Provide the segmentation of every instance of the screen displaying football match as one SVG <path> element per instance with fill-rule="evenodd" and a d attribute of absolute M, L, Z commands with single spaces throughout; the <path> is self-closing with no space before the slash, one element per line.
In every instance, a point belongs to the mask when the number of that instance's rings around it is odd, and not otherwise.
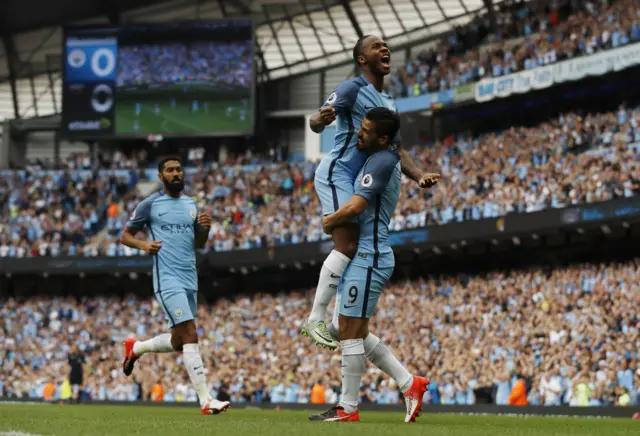
<path fill-rule="evenodd" d="M 247 135 L 253 133 L 254 119 L 254 102 L 253 23 L 246 20 L 229 20 L 216 22 L 194 22 L 135 25 L 116 27 L 67 28 L 65 35 L 65 69 L 63 101 L 63 128 L 68 137 L 83 138 L 116 136 L 121 137 L 147 136 L 154 134 L 173 136 Z"/>

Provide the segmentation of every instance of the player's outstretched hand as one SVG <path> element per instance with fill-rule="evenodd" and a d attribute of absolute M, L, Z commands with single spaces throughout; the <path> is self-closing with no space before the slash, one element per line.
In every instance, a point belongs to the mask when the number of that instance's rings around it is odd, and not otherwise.
<path fill-rule="evenodd" d="M 212 219 L 208 214 L 204 213 L 199 213 L 197 219 L 197 223 L 204 228 L 210 228 L 212 223 Z"/>
<path fill-rule="evenodd" d="M 162 241 L 150 241 L 152 242 L 148 242 L 144 250 L 147 254 L 153 255 L 158 253 L 160 250 L 162 246 Z"/>
<path fill-rule="evenodd" d="M 336 118 L 336 116 L 335 109 L 331 106 L 327 106 L 327 107 L 320 109 L 318 119 L 326 126 L 330 125 Z"/>
<path fill-rule="evenodd" d="M 436 185 L 441 177 L 440 174 L 436 173 L 426 173 L 424 174 L 423 174 L 418 183 L 421 188 L 430 188 Z"/>

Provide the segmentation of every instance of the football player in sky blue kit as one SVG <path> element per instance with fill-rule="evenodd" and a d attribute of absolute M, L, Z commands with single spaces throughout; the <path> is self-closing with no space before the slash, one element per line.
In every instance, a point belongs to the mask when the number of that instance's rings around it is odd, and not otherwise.
<path fill-rule="evenodd" d="M 399 116 L 389 109 L 378 107 L 368 112 L 359 129 L 357 148 L 369 155 L 354 183 L 354 195 L 335 212 L 323 218 L 323 230 L 329 235 L 336 229 L 355 220 L 359 220 L 360 230 L 357 254 L 349 264 L 340 282 L 337 308 L 339 312 L 339 335 L 342 352 L 342 398 L 339 404 L 322 414 L 309 416 L 311 420 L 328 421 L 359 421 L 358 404 L 361 381 L 367 358 L 394 379 L 403 393 L 407 410 L 404 422 L 414 422 L 419 414 L 423 396 L 429 384 L 425 378 L 411 375 L 377 336 L 369 333 L 368 324 L 381 293 L 391 277 L 395 263 L 393 252 L 388 240 L 389 224 L 398 202 L 401 182 L 400 158 L 393 142 L 400 125 Z"/>
<path fill-rule="evenodd" d="M 182 193 L 184 186 L 184 175 L 181 162 L 178 158 L 165 158 L 158 163 L 159 177 L 164 187 L 162 191 L 153 194 L 140 202 L 127 224 L 120 240 L 124 245 L 141 250 L 154 257 L 153 272 L 154 293 L 165 314 L 171 333 L 166 333 L 144 341 L 128 338 L 125 342 L 125 355 L 123 363 L 123 371 L 126 376 L 130 375 L 138 358 L 147 353 L 164 353 L 181 351 L 187 371 L 198 396 L 203 414 L 217 414 L 227 409 L 231 404 L 213 399 L 208 392 L 198 341 L 195 319 L 197 311 L 197 276 L 195 250 L 205 245 L 211 225 L 211 219 L 206 213 L 199 213 L 195 201 Z M 150 241 L 138 240 L 135 234 L 146 228 L 150 234 Z"/>
<path fill-rule="evenodd" d="M 359 39 L 353 50 L 353 58 L 363 75 L 342 82 L 329 97 L 318 113 L 310 121 L 310 127 L 315 133 L 320 133 L 337 118 L 337 126 L 334 147 L 318 166 L 315 176 L 314 185 L 321 202 L 324 216 L 336 211 L 350 199 L 354 191 L 354 181 L 366 159 L 366 155 L 357 149 L 357 132 L 366 113 L 372 108 L 381 107 L 387 108 L 397 113 L 395 101 L 383 90 L 384 77 L 390 72 L 390 51 L 385 41 L 376 36 L 368 35 Z M 359 227 L 357 223 L 348 222 L 334 228 L 331 234 L 335 247 L 325 261 L 322 267 L 311 314 L 302 328 L 302 333 L 311 338 L 314 343 L 332 349 L 338 347 L 333 337 L 337 328 L 337 309 L 334 313 L 331 332 L 327 329 L 324 319 L 328 306 L 336 292 L 341 277 L 357 250 Z M 425 173 L 417 167 L 409 153 L 399 149 L 402 172 L 424 188 L 432 187 L 438 182 L 439 174 Z"/>

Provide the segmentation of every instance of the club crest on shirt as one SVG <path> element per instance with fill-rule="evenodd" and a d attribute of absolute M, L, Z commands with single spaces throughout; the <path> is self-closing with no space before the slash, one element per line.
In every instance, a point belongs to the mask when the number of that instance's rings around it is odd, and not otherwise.
<path fill-rule="evenodd" d="M 174 313 L 176 317 L 176 318 L 180 318 L 182 316 L 183 312 L 181 308 L 176 308 L 174 312 Z"/>
<path fill-rule="evenodd" d="M 196 212 L 195 208 L 191 208 L 190 211 L 190 215 L 194 220 L 196 217 Z"/>
<path fill-rule="evenodd" d="M 364 187 L 369 187 L 371 186 L 373 182 L 373 178 L 371 174 L 367 174 L 362 177 L 361 184 Z"/>

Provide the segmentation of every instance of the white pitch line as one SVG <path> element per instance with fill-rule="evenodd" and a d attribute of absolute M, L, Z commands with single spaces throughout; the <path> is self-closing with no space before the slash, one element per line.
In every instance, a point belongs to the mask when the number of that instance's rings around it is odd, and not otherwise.
<path fill-rule="evenodd" d="M 43 436 L 45 435 L 29 433 L 18 431 L 9 431 L 7 432 L 0 432 L 0 436 Z"/>

